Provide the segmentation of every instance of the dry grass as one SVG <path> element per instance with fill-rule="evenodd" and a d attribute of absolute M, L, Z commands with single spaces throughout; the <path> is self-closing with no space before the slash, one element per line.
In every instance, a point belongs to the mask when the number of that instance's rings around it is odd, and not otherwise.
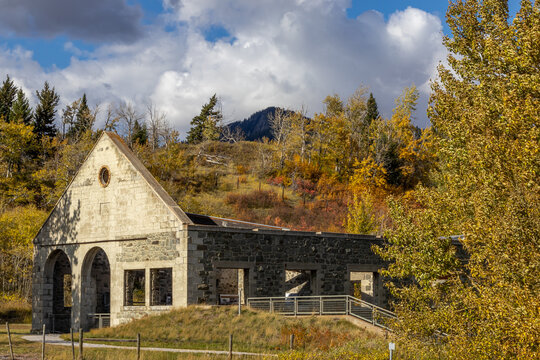
<path fill-rule="evenodd" d="M 241 316 L 236 316 L 236 308 L 230 307 L 218 307 L 204 308 L 192 306 L 187 308 L 175 310 L 167 314 L 146 317 L 118 327 L 98 330 L 93 330 L 87 337 L 127 338 L 134 339 L 137 333 L 141 334 L 143 346 L 153 346 L 198 349 L 227 350 L 228 344 L 228 337 L 231 332 L 234 337 L 234 350 L 263 353 L 276 352 L 288 349 L 289 334 L 295 334 L 297 347 L 307 350 L 323 350 L 342 345 L 351 340 L 360 338 L 370 341 L 376 338 L 374 335 L 367 333 L 344 320 L 330 319 L 315 317 L 302 317 L 294 318 L 248 310 L 244 310 Z"/>
<path fill-rule="evenodd" d="M 32 343 L 22 339 L 22 336 L 28 334 L 30 330 L 30 325 L 26 324 L 11 324 L 10 329 L 15 358 L 27 360 L 41 359 L 41 343 Z M 136 350 L 112 349 L 100 349 L 84 348 L 84 360 L 105 360 L 107 359 L 116 360 L 120 359 L 125 360 L 136 359 Z M 142 351 L 141 356 L 141 360 L 194 360 L 227 359 L 226 355 L 202 354 L 182 354 Z M 46 345 L 45 353 L 46 359 L 65 360 L 72 360 L 72 355 L 71 348 L 62 346 L 52 345 Z M 7 332 L 4 325 L 0 330 L 0 359 L 9 359 L 9 349 Z M 257 360 L 257 358 L 251 357 L 247 357 L 235 356 L 234 359 Z M 75 351 L 75 358 L 78 358 L 78 349 L 76 346 Z"/>
<path fill-rule="evenodd" d="M 32 311 L 31 304 L 23 300 L 13 300 L 9 301 L 0 301 L 0 323 L 4 324 L 5 322 L 16 323 L 30 323 L 32 319 Z"/>

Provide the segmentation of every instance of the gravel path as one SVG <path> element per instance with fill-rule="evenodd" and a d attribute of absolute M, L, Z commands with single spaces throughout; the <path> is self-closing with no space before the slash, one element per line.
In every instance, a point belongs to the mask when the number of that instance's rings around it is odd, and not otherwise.
<path fill-rule="evenodd" d="M 141 347 L 141 351 L 173 352 L 174 353 L 187 353 L 210 354 L 227 355 L 229 351 L 211 350 L 181 349 L 167 348 L 145 347 Z M 71 346 L 71 342 L 61 339 L 59 334 L 46 334 L 45 339 L 46 344 L 65 346 Z M 130 346 L 123 346 L 100 344 L 85 343 L 84 344 L 84 348 L 100 348 L 123 349 L 134 350 L 137 348 Z M 245 352 L 233 352 L 233 355 L 254 356 L 268 356 L 277 357 L 277 355 L 266 354 Z M 36 342 L 41 342 L 43 335 L 26 335 L 21 337 L 27 341 Z M 78 342 L 74 345 L 78 348 Z"/>

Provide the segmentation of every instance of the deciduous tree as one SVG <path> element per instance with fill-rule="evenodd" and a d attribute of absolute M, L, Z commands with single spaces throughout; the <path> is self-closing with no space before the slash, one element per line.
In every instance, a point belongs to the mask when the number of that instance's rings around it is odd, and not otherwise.
<path fill-rule="evenodd" d="M 389 246 L 381 250 L 382 255 L 393 263 L 385 273 L 397 279 L 414 279 L 409 284 L 395 282 L 392 290 L 397 299 L 400 330 L 410 343 L 419 344 L 414 339 L 421 339 L 424 346 L 436 338 L 436 330 L 449 334 L 444 340 L 455 359 L 537 359 L 540 340 L 540 200 L 539 122 L 540 118 L 540 3 L 523 0 L 515 18 L 510 22 L 507 1 L 452 1 L 446 14 L 453 36 L 443 40 L 449 52 L 448 61 L 449 67 L 439 66 L 439 80 L 434 83 L 429 112 L 439 160 L 433 180 L 439 186 L 419 189 L 415 208 L 394 202 L 392 209 L 394 230 L 388 234 Z M 459 240 L 467 254 L 466 258 L 456 257 L 455 242 L 449 235 L 459 235 Z"/>

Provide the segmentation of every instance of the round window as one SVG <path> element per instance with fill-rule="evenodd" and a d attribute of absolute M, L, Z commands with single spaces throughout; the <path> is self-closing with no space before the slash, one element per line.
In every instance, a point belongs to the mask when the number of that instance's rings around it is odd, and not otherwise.
<path fill-rule="evenodd" d="M 110 180 L 110 172 L 107 166 L 102 166 L 99 172 L 99 181 L 102 186 L 105 187 L 109 184 Z"/>

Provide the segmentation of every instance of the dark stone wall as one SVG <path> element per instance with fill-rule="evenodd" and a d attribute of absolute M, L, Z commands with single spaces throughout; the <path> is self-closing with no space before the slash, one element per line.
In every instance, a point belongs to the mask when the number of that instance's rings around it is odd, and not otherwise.
<path fill-rule="evenodd" d="M 361 270 L 377 272 L 385 264 L 371 249 L 372 244 L 381 244 L 383 239 L 373 236 L 267 230 L 257 231 L 197 226 L 188 228 L 190 258 L 198 260 L 190 262 L 188 286 L 189 290 L 189 302 L 208 303 L 216 303 L 216 270 L 220 268 L 240 268 L 249 269 L 248 296 L 254 297 L 277 296 L 284 296 L 287 286 L 285 270 L 310 270 L 313 274 L 313 295 L 340 295 L 348 293 L 349 281 L 349 272 Z"/>

